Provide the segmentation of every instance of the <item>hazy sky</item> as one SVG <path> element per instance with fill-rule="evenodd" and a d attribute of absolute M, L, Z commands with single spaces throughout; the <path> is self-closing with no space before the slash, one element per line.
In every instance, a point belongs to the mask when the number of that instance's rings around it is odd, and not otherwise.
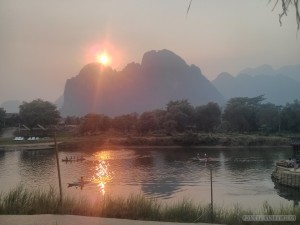
<path fill-rule="evenodd" d="M 95 53 L 106 48 L 111 57 L 113 68 L 120 70 L 127 64 L 131 62 L 141 62 L 142 57 L 145 52 L 151 50 L 169 49 L 179 55 L 189 64 L 194 64 L 201 68 L 203 74 L 210 80 L 216 77 L 219 73 L 224 71 L 234 74 L 246 67 L 254 67 L 264 64 L 269 64 L 275 68 L 285 65 L 300 64 L 300 37 L 297 38 L 296 26 L 294 9 L 291 9 L 289 16 L 283 19 L 283 24 L 281 28 L 278 21 L 278 10 L 272 13 L 272 5 L 268 5 L 268 0 L 194 0 L 187 18 L 186 11 L 190 0 L 38 0 L 0 0 L 0 103 L 7 100 L 30 101 L 37 98 L 51 101 L 55 101 L 63 92 L 66 79 L 76 75 L 84 65 L 95 60 Z"/>

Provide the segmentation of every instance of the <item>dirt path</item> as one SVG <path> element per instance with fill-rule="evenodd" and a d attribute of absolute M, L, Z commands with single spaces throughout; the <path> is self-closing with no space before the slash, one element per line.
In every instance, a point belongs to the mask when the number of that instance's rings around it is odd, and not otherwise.
<path fill-rule="evenodd" d="M 210 225 L 206 223 L 184 223 L 166 222 L 144 221 L 134 220 L 118 219 L 110 218 L 88 217 L 83 216 L 61 215 L 53 215 L 48 214 L 44 215 L 0 215 L 0 225 L 51 225 L 55 224 L 62 225 L 189 225 L 193 224 L 202 225 Z M 216 225 L 218 224 L 213 224 Z"/>

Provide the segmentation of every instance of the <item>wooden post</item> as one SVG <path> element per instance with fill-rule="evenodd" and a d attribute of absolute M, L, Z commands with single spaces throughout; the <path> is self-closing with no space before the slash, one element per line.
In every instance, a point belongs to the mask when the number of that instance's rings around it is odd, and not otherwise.
<path fill-rule="evenodd" d="M 57 165 L 58 175 L 59 183 L 60 199 L 60 204 L 62 204 L 62 187 L 61 182 L 60 167 L 58 153 L 57 143 L 56 136 L 56 131 L 54 134 L 55 149 L 56 155 Z"/>
<path fill-rule="evenodd" d="M 211 191 L 211 219 L 212 223 L 214 219 L 213 216 L 213 195 L 212 180 L 212 168 L 210 168 L 210 177 Z"/>

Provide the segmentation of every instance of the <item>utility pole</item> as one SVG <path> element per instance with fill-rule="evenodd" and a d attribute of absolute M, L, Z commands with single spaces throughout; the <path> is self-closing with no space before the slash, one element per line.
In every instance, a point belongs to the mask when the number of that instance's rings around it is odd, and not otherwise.
<path fill-rule="evenodd" d="M 212 178 L 212 169 L 210 166 L 210 177 L 211 191 L 211 221 L 212 223 L 214 219 L 213 212 L 213 193 Z"/>
<path fill-rule="evenodd" d="M 57 165 L 58 175 L 59 183 L 60 199 L 60 206 L 62 203 L 62 189 L 61 180 L 60 167 L 58 154 L 58 150 L 56 136 L 56 131 L 54 134 L 55 149 L 56 155 Z"/>

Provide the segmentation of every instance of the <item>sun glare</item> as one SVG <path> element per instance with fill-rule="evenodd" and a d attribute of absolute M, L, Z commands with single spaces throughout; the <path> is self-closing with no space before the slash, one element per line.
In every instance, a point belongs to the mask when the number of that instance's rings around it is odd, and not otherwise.
<path fill-rule="evenodd" d="M 119 68 L 124 66 L 122 65 L 123 59 L 123 53 L 122 53 L 120 48 L 109 40 L 99 40 L 98 43 L 94 43 L 94 44 L 90 43 L 88 47 L 87 45 L 85 57 L 85 63 L 88 64 L 94 62 L 98 63 L 104 66 L 104 67 L 108 66 L 114 69 L 121 69 Z"/>
<path fill-rule="evenodd" d="M 111 61 L 109 56 L 105 53 L 104 53 L 97 55 L 97 61 L 103 65 L 109 65 Z"/>
<path fill-rule="evenodd" d="M 102 194 L 105 194 L 105 188 L 106 184 L 112 180 L 112 174 L 109 169 L 110 165 L 109 164 L 106 160 L 107 160 L 111 157 L 110 156 L 109 152 L 100 152 L 102 153 L 97 153 L 95 156 L 97 160 L 96 166 L 94 172 L 94 174 L 92 178 L 92 182 L 96 184 Z"/>

